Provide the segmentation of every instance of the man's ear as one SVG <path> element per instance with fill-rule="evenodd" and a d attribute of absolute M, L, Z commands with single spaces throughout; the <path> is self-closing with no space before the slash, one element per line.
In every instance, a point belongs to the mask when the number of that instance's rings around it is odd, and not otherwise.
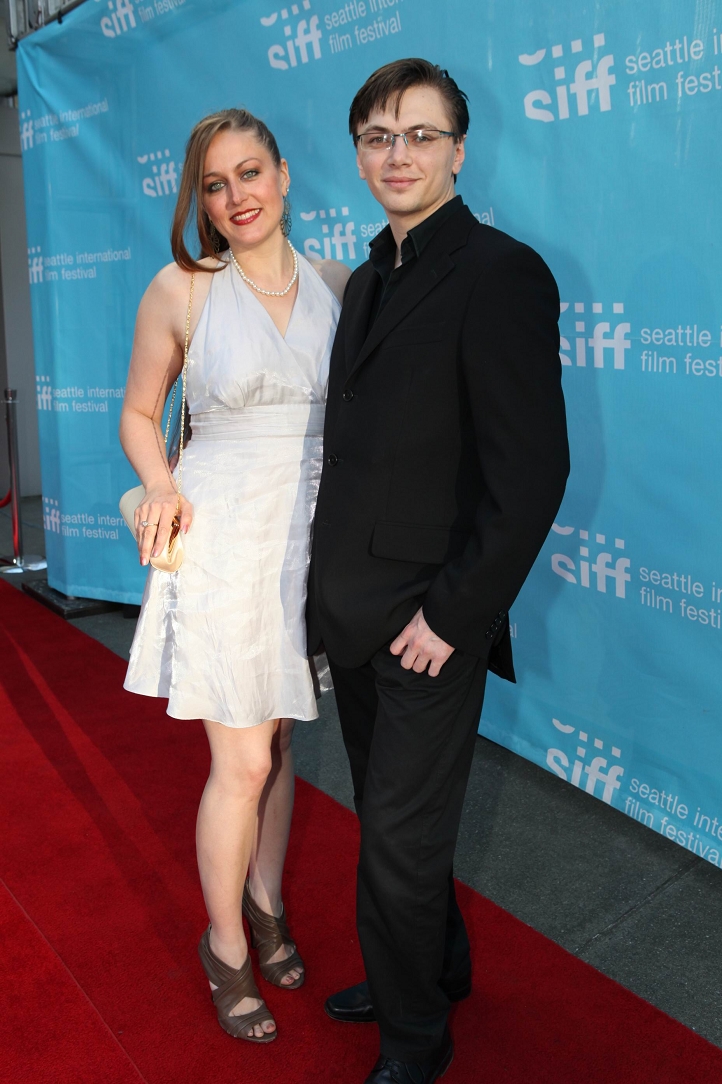
<path fill-rule="evenodd" d="M 454 175 L 458 175 L 465 160 L 465 148 L 466 134 L 456 143 L 454 161 L 452 167 L 452 171 Z"/>
<path fill-rule="evenodd" d="M 360 156 L 357 151 L 356 159 L 359 172 L 359 178 L 366 180 L 365 172 L 361 163 Z"/>

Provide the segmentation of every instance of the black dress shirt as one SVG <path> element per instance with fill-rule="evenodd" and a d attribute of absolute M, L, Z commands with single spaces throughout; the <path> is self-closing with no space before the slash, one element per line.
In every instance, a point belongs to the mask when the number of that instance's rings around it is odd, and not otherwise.
<path fill-rule="evenodd" d="M 401 264 L 395 268 L 396 256 L 396 244 L 391 230 L 388 226 L 371 242 L 369 260 L 378 274 L 379 278 L 370 317 L 369 328 L 373 325 L 380 312 L 386 305 L 394 294 L 413 263 L 420 255 L 433 236 L 441 227 L 463 204 L 461 196 L 455 196 L 436 211 L 408 232 L 400 247 Z"/>

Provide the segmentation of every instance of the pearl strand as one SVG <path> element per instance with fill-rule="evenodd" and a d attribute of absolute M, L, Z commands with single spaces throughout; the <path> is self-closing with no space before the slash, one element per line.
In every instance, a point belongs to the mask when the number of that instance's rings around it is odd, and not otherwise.
<path fill-rule="evenodd" d="M 298 256 L 290 241 L 287 238 L 287 243 L 291 250 L 293 258 L 293 275 L 285 289 L 279 291 L 267 290 L 261 287 L 246 275 L 240 266 L 230 246 L 229 251 L 231 259 L 237 271 L 245 283 L 261 294 L 268 296 L 280 297 L 286 295 L 292 288 L 298 276 Z"/>

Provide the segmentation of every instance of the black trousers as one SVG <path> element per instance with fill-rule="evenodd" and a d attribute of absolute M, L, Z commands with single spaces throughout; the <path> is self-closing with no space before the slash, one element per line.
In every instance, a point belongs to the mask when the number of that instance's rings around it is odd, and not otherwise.
<path fill-rule="evenodd" d="M 357 886 L 357 926 L 384 1055 L 404 1061 L 422 1060 L 435 1055 L 443 1043 L 450 1002 L 447 995 L 469 983 L 471 968 L 466 928 L 453 891 L 453 857 L 485 688 L 486 661 L 455 651 L 435 678 L 405 670 L 386 644 L 366 665 L 350 670 L 330 662 L 345 745 L 349 758 L 362 833 Z"/>

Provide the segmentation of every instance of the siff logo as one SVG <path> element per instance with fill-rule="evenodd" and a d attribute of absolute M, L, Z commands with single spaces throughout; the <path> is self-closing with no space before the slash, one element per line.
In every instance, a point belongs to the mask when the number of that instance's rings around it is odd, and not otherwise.
<path fill-rule="evenodd" d="M 569 91 L 575 97 L 577 116 L 589 115 L 590 93 L 595 92 L 601 113 L 612 109 L 610 87 L 616 83 L 616 77 L 609 72 L 614 63 L 613 54 L 607 54 L 599 59 L 592 77 L 593 61 L 585 60 L 576 64 L 573 82 L 566 86 L 566 67 L 562 64 L 555 67 L 557 116 L 549 109 L 541 107 L 553 104 L 551 95 L 544 89 L 531 90 L 524 98 L 525 115 L 532 120 L 546 122 L 568 119 L 570 114 Z M 521 64 L 528 67 L 540 64 L 547 54 L 547 49 L 543 48 L 532 54 L 522 54 L 517 58 Z M 564 47 L 560 44 L 551 47 L 551 58 L 558 60 L 564 57 Z M 571 54 L 581 53 L 583 49 L 582 39 L 574 39 L 569 46 Z M 605 35 L 601 33 L 593 36 L 593 45 L 595 50 L 605 46 Z"/>
<path fill-rule="evenodd" d="M 170 150 L 166 148 L 163 152 L 159 151 L 136 157 L 137 161 L 144 166 L 147 162 L 157 163 L 152 165 L 152 176 L 143 177 L 142 184 L 143 193 L 147 196 L 155 198 L 177 192 L 177 186 L 178 174 L 176 170 L 176 164 L 172 161 L 167 161 L 170 156 Z"/>
<path fill-rule="evenodd" d="M 580 545 L 578 566 L 572 558 L 562 553 L 553 553 L 551 559 L 552 571 L 569 582 L 587 588 L 591 586 L 590 573 L 594 573 L 597 591 L 607 593 L 607 579 L 614 579 L 616 597 L 626 598 L 626 585 L 631 579 L 629 572 L 631 561 L 625 557 L 620 557 L 613 563 L 613 553 L 606 551 L 598 553 L 595 562 L 590 564 L 590 538 L 588 530 L 579 530 Z M 570 536 L 575 532 L 575 527 L 563 527 L 554 522 L 552 531 L 563 536 Z M 607 546 L 605 535 L 597 533 L 595 537 L 597 546 Z M 624 550 L 625 544 L 623 539 L 615 538 L 614 548 Z"/>
<path fill-rule="evenodd" d="M 344 224 L 338 221 L 333 224 L 333 230 L 326 221 L 321 226 L 321 238 L 308 237 L 304 243 L 304 252 L 307 257 L 321 256 L 327 259 L 334 258 L 340 261 L 344 260 L 344 245 L 348 249 L 348 259 L 355 260 L 357 239 L 354 229 L 354 221 L 349 221 Z M 301 212 L 300 216 L 303 221 L 313 221 L 318 217 L 321 221 L 327 218 L 334 219 L 338 217 L 336 208 L 332 208 L 327 211 L 323 210 L 307 212 Z M 343 206 L 341 210 L 341 217 L 348 217 L 350 208 Z M 331 249 L 332 244 L 334 248 L 333 257 Z"/>
<path fill-rule="evenodd" d="M 28 257 L 29 283 L 32 285 L 43 282 L 43 260 L 40 246 L 36 246 L 28 249 Z"/>
<path fill-rule="evenodd" d="M 281 44 L 274 44 L 268 50 L 268 58 L 271 67 L 283 70 L 297 67 L 299 62 L 305 64 L 310 61 L 309 46 L 315 60 L 321 59 L 321 40 L 323 35 L 319 27 L 319 20 L 316 14 L 309 19 L 303 18 L 298 21 L 294 29 L 289 21 L 284 27 L 285 41 Z M 299 4 L 293 3 L 289 9 L 285 7 L 280 10 L 281 19 L 285 22 L 292 16 L 298 17 L 301 13 Z M 278 21 L 279 12 L 275 12 L 269 16 L 259 18 L 264 27 L 272 27 Z M 307 12 L 311 7 L 311 0 L 303 0 L 301 7 Z"/>
<path fill-rule="evenodd" d="M 625 369 L 625 352 L 631 348 L 631 342 L 628 336 L 631 330 L 631 323 L 622 321 L 617 322 L 610 338 L 611 322 L 602 320 L 595 322 L 592 318 L 593 327 L 591 337 L 587 338 L 586 327 L 585 312 L 585 302 L 574 302 L 575 322 L 575 357 L 576 365 L 582 367 L 587 365 L 587 347 L 591 348 L 594 368 L 604 368 L 605 350 L 613 351 L 613 369 Z M 572 350 L 568 337 L 560 336 L 560 343 L 562 350 L 560 357 L 562 365 L 571 366 L 573 363 L 571 357 L 563 352 Z M 595 302 L 591 305 L 592 317 L 603 314 L 603 303 Z M 614 302 L 612 306 L 612 315 L 620 315 L 624 313 L 624 303 Z M 559 309 L 563 315 L 570 307 L 570 302 L 562 302 Z"/>
<path fill-rule="evenodd" d="M 60 514 L 58 501 L 47 497 L 43 497 L 43 521 L 45 530 L 54 533 L 60 533 Z"/>
<path fill-rule="evenodd" d="M 587 776 L 584 788 L 588 794 L 598 797 L 604 802 L 611 805 L 615 791 L 620 789 L 624 769 L 621 764 L 610 764 L 606 756 L 594 755 L 590 763 L 585 763 L 588 752 L 600 751 L 604 750 L 604 741 L 594 737 L 591 749 L 588 745 L 589 735 L 580 729 L 578 733 L 578 743 L 570 777 L 567 772 L 570 766 L 570 760 L 563 750 L 551 747 L 547 750 L 546 765 L 559 777 L 577 787 L 582 787 L 583 776 Z M 560 733 L 570 736 L 575 733 L 575 728 L 554 718 L 551 723 Z M 621 751 L 618 747 L 611 745 L 611 757 L 617 759 L 621 758 Z M 596 793 L 597 782 L 602 784 L 602 795 Z"/>
<path fill-rule="evenodd" d="M 52 387 L 50 381 L 50 377 L 44 376 L 36 375 L 37 410 L 52 410 L 53 399 L 52 392 Z"/>
<path fill-rule="evenodd" d="M 24 151 L 33 148 L 34 144 L 34 128 L 30 109 L 20 113 L 20 127 L 21 149 Z"/>
<path fill-rule="evenodd" d="M 135 28 L 137 26 L 132 0 L 108 0 L 108 8 L 111 14 L 100 19 L 100 25 L 103 35 L 110 38 L 114 38 Z"/>

